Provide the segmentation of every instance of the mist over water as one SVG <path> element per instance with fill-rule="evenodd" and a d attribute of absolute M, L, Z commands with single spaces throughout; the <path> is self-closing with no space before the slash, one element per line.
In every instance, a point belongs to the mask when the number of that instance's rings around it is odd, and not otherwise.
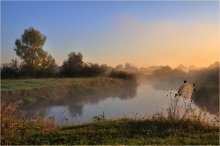
<path fill-rule="evenodd" d="M 98 88 L 90 90 L 86 92 L 80 92 L 76 94 L 71 92 L 71 94 L 61 94 L 61 97 L 51 98 L 48 100 L 44 100 L 35 104 L 23 106 L 21 109 L 26 112 L 25 116 L 29 118 L 37 117 L 48 118 L 54 118 L 58 123 L 67 124 L 75 124 L 84 123 L 93 120 L 93 117 L 105 114 L 105 118 L 128 117 L 134 118 L 137 117 L 141 117 L 158 113 L 166 114 L 170 99 L 166 96 L 172 91 L 174 95 L 181 89 L 186 88 L 181 94 L 182 97 L 191 98 L 193 92 L 193 107 L 199 109 L 206 109 L 211 115 L 219 113 L 219 64 L 215 63 L 207 68 L 185 72 L 181 70 L 173 69 L 167 66 L 157 69 L 150 75 L 138 78 L 138 84 L 133 82 L 128 82 L 121 87 Z M 188 82 L 184 85 L 184 80 Z"/>
<path fill-rule="evenodd" d="M 185 80 L 196 85 L 195 95 L 194 99 L 194 103 L 200 107 L 201 108 L 206 108 L 210 113 L 215 114 L 219 112 L 219 63 L 217 62 L 213 64 L 206 68 L 199 69 L 195 70 L 190 70 L 187 72 L 182 71 L 184 70 L 177 69 L 173 69 L 167 66 L 156 70 L 150 75 L 147 78 L 148 80 L 155 88 L 160 89 L 165 89 L 167 90 L 169 88 L 178 89 L 183 82 Z"/>
<path fill-rule="evenodd" d="M 26 113 L 26 117 L 33 117 L 54 118 L 58 123 L 67 124 L 75 124 L 84 123 L 92 120 L 94 116 L 98 116 L 104 114 L 106 118 L 127 117 L 135 118 L 136 117 L 142 117 L 148 115 L 152 115 L 156 113 L 165 113 L 169 104 L 169 99 L 167 95 L 172 88 L 172 91 L 177 92 L 181 85 L 183 85 L 183 80 L 159 80 L 151 81 L 147 80 L 141 80 L 138 85 L 130 83 L 126 84 L 124 87 L 118 88 L 113 88 L 92 90 L 89 94 L 87 93 L 82 93 L 75 95 L 68 95 L 68 96 L 41 102 L 33 105 L 27 106 L 22 108 Z M 216 114 L 218 111 L 218 102 L 211 102 L 212 99 L 206 98 L 198 99 L 200 100 L 195 100 L 193 107 L 201 108 L 205 107 L 211 114 Z M 199 88 L 195 95 L 202 95 Z M 214 95 L 218 93 L 209 93 L 207 90 L 207 95 Z"/>

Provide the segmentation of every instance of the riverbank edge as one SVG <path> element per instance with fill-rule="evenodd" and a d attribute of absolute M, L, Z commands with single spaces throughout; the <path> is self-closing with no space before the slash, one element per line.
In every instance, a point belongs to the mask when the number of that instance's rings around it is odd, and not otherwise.
<path fill-rule="evenodd" d="M 118 79 L 106 77 L 97 77 L 95 78 L 64 78 L 54 79 L 53 83 L 50 84 L 46 86 L 40 87 L 31 87 L 31 83 L 35 84 L 36 80 L 38 82 L 44 82 L 52 79 L 44 79 L 24 80 L 26 82 L 28 81 L 30 86 L 29 88 L 22 88 L 18 89 L 2 90 L 1 93 L 1 100 L 7 103 L 18 102 L 18 104 L 23 104 L 34 103 L 42 100 L 46 100 L 52 98 L 60 98 L 65 96 L 71 93 L 72 94 L 76 94 L 81 93 L 85 91 L 94 89 L 99 88 L 104 88 L 104 87 L 108 88 L 115 87 L 113 88 L 121 87 L 128 83 L 130 81 L 128 80 Z M 16 82 L 16 81 L 20 82 L 23 81 L 23 80 L 10 80 L 8 84 L 12 86 L 13 87 Z M 4 84 L 4 79 L 2 83 Z M 64 81 L 66 82 L 61 82 Z"/>

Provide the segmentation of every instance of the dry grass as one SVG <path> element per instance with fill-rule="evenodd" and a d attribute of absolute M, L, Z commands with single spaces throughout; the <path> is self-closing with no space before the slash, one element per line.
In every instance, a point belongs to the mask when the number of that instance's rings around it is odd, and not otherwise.
<path fill-rule="evenodd" d="M 31 132 L 32 134 L 34 131 L 38 131 L 53 132 L 57 127 L 57 125 L 53 119 L 49 120 L 40 119 L 40 118 L 28 120 L 23 118 L 18 118 L 16 115 L 18 114 L 16 110 L 16 103 L 10 104 L 1 103 L 1 145 L 5 145 L 18 144 L 22 143 L 24 141 L 29 138 Z"/>
<path fill-rule="evenodd" d="M 188 98 L 186 98 L 183 94 L 179 94 L 179 90 L 178 92 L 174 91 L 171 89 L 170 93 L 166 96 L 169 98 L 169 105 L 167 109 L 167 117 L 164 117 L 164 115 L 161 115 L 161 117 L 168 118 L 168 119 L 178 121 L 189 120 L 202 123 L 204 124 L 211 125 L 217 127 L 219 127 L 220 121 L 220 114 L 219 112 L 216 114 L 211 116 L 213 117 L 211 119 L 210 116 L 206 108 L 199 109 L 195 107 L 193 107 L 193 102 L 195 94 L 195 90 L 193 88 L 192 93 L 192 95 Z"/>

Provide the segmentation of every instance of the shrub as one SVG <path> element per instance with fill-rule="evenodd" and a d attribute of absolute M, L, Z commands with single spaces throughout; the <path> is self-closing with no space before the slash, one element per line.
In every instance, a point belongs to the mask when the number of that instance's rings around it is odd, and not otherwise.
<path fill-rule="evenodd" d="M 127 79 L 132 80 L 136 79 L 136 78 L 134 74 L 123 71 L 118 71 L 114 70 L 110 72 L 109 77 L 123 79 Z"/>
<path fill-rule="evenodd" d="M 12 59 L 10 63 L 6 64 L 3 64 L 3 67 L 1 69 L 1 78 L 18 78 L 20 75 L 20 65 L 17 59 Z"/>
<path fill-rule="evenodd" d="M 90 63 L 87 64 L 86 63 L 82 69 L 81 75 L 85 77 L 92 77 L 105 75 L 107 68 L 107 66 L 103 65 L 96 64 Z"/>

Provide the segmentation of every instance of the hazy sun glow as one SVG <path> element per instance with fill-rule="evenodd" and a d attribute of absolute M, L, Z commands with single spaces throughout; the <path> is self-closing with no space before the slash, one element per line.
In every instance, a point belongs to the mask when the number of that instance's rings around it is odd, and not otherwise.
<path fill-rule="evenodd" d="M 219 59 L 219 7 L 218 2 L 150 2 L 144 2 L 2 2 L 2 41 L 1 48 L 2 52 L 1 63 L 9 62 L 11 59 L 16 57 L 15 53 L 13 50 L 15 39 L 20 37 L 24 30 L 29 27 L 33 26 L 47 36 L 47 42 L 45 48 L 56 60 L 59 65 L 62 65 L 63 60 L 67 58 L 67 54 L 73 51 L 82 53 L 86 62 L 91 62 L 110 65 L 114 66 L 128 62 L 139 67 L 143 66 L 158 65 L 166 65 L 175 66 L 182 64 L 189 66 L 192 65 L 201 66 L 208 66 Z"/>
<path fill-rule="evenodd" d="M 159 65 L 165 65 L 176 66 L 180 64 L 190 65 L 195 64 L 198 66 L 206 66 L 212 63 L 218 59 L 219 32 L 219 28 L 217 24 L 203 23 L 199 23 L 195 22 L 189 23 L 163 22 L 141 22 L 134 18 L 130 18 L 126 17 L 126 19 L 122 18 L 117 23 L 110 27 L 93 39 L 93 43 L 99 43 L 99 48 L 106 48 L 102 50 L 110 57 L 106 57 L 106 55 L 100 55 L 98 62 L 109 62 L 113 65 L 117 65 L 119 62 L 124 63 L 127 61 L 138 66 Z M 112 60 L 112 56 L 114 56 L 115 60 Z"/>

